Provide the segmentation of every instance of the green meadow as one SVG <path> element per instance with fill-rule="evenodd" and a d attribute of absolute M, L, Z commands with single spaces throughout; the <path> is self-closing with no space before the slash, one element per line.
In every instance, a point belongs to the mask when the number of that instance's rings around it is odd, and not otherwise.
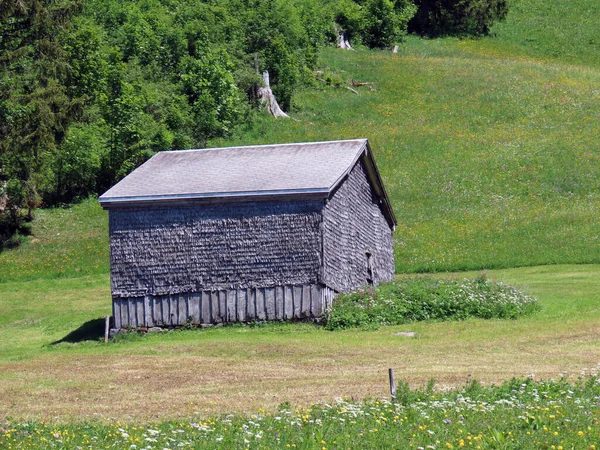
<path fill-rule="evenodd" d="M 600 129 L 600 68 L 575 66 L 557 61 L 542 62 L 536 58 L 497 56 L 491 42 L 448 40 L 424 41 L 410 38 L 398 56 L 388 52 L 324 50 L 322 59 L 327 68 L 350 84 L 352 80 L 374 83 L 367 87 L 357 88 L 359 96 L 342 87 L 322 86 L 307 89 L 297 100 L 294 121 L 278 121 L 278 127 L 270 127 L 271 120 L 261 120 L 235 140 L 234 144 L 337 139 L 352 137 L 369 137 L 399 224 L 394 238 L 397 272 L 447 271 L 565 263 L 590 263 L 598 261 L 600 189 Z"/>
<path fill-rule="evenodd" d="M 257 113 L 229 139 L 209 142 L 212 146 L 341 139 L 367 137 L 370 142 L 398 221 L 394 242 L 397 278 L 428 271 L 445 278 L 475 277 L 484 272 L 489 279 L 508 283 L 540 299 L 541 311 L 517 320 L 470 320 L 453 322 L 419 322 L 368 330 L 327 331 L 319 325 L 278 323 L 125 335 L 106 344 L 102 341 L 103 316 L 111 313 L 107 214 L 93 197 L 69 208 L 40 209 L 22 246 L 0 252 L 0 448 L 144 447 L 169 446 L 224 448 L 321 448 L 387 448 L 405 438 L 403 448 L 477 448 L 600 448 L 597 400 L 596 370 L 600 361 L 600 37 L 600 5 L 594 0 L 513 0 L 507 20 L 493 27 L 491 36 L 478 39 L 421 39 L 410 36 L 397 52 L 325 48 L 320 55 L 321 76 L 294 96 L 290 120 L 276 120 Z M 361 401 L 389 396 L 386 369 L 395 367 L 397 378 L 423 391 L 431 378 L 436 379 L 435 392 L 405 395 L 409 399 L 421 398 L 418 407 Z M 529 376 L 535 380 L 564 379 L 527 385 L 504 384 L 495 391 L 468 391 L 474 401 L 461 402 L 458 414 L 447 405 L 457 404 L 455 387 L 472 389 L 473 378 L 487 386 Z M 350 402 L 313 408 L 309 405 L 346 397 Z M 414 331 L 414 338 L 396 334 Z M 351 89 L 353 81 L 368 83 Z M 574 399 L 568 391 L 580 388 Z M 574 404 L 588 407 L 584 414 Z"/>

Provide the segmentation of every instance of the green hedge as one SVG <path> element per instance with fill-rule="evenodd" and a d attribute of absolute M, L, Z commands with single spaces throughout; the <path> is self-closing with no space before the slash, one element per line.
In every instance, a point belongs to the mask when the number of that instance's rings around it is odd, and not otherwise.
<path fill-rule="evenodd" d="M 326 317 L 326 328 L 330 330 L 358 327 L 376 328 L 381 325 L 394 325 L 410 322 L 432 320 L 440 321 L 449 320 L 464 320 L 469 318 L 498 319 L 514 319 L 520 316 L 532 313 L 540 309 L 538 300 L 506 284 L 493 282 L 481 277 L 474 279 L 466 279 L 461 281 L 436 279 L 428 277 L 421 277 L 383 284 L 376 288 L 362 288 L 353 293 L 338 295 Z"/>

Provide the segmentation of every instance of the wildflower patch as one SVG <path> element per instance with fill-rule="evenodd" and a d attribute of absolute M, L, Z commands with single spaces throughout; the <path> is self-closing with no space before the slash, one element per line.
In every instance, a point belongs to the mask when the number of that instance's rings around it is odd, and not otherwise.
<path fill-rule="evenodd" d="M 462 388 L 442 393 L 433 389 L 413 390 L 402 389 L 402 398 L 395 402 L 386 399 L 359 401 L 340 399 L 329 404 L 320 403 L 307 408 L 291 408 L 288 403 L 271 413 L 263 411 L 254 415 L 226 415 L 218 417 L 192 417 L 186 420 L 149 425 L 123 424 L 118 422 L 57 424 L 38 422 L 0 421 L 0 448 L 25 449 L 89 449 L 110 448 L 148 450 L 205 448 L 216 449 L 373 449 L 393 448 L 412 449 L 543 449 L 564 450 L 569 449 L 596 450 L 600 443 L 600 381 L 594 373 L 571 382 L 566 379 L 539 381 L 528 379 L 514 379 L 497 386 L 484 386 L 472 381 Z"/>
<path fill-rule="evenodd" d="M 358 327 L 373 329 L 381 325 L 394 325 L 418 321 L 434 320 L 438 321 L 451 320 L 464 320 L 469 318 L 498 319 L 512 319 L 538 311 L 540 307 L 538 300 L 504 283 L 493 282 L 482 276 L 475 279 L 466 279 L 461 281 L 436 279 L 428 277 L 422 277 L 392 282 L 373 288 L 360 289 L 354 293 L 338 295 L 326 318 L 326 328 L 331 330 Z"/>

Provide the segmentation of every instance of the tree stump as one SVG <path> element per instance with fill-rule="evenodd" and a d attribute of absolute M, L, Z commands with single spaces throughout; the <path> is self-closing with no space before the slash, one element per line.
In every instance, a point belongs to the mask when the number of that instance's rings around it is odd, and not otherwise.
<path fill-rule="evenodd" d="M 263 71 L 263 78 L 265 86 L 260 86 L 257 93 L 260 100 L 261 104 L 266 109 L 275 117 L 282 117 L 287 118 L 289 117 L 286 113 L 282 111 L 278 104 L 270 87 L 269 76 L 268 71 Z"/>
<path fill-rule="evenodd" d="M 353 50 L 348 40 L 345 32 L 341 31 L 340 31 L 338 35 L 338 48 L 339 48 L 347 50 Z"/>

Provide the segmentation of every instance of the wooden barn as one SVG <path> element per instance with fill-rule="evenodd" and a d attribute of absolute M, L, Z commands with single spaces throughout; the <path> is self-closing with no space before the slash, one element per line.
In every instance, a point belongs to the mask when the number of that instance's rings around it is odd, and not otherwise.
<path fill-rule="evenodd" d="M 367 139 L 338 141 L 160 152 L 101 196 L 98 200 L 109 213 L 111 280 L 115 328 L 213 324 L 240 321 L 318 318 L 330 306 L 334 293 L 354 290 L 360 286 L 391 280 L 394 274 L 392 235 L 396 222 Z"/>

